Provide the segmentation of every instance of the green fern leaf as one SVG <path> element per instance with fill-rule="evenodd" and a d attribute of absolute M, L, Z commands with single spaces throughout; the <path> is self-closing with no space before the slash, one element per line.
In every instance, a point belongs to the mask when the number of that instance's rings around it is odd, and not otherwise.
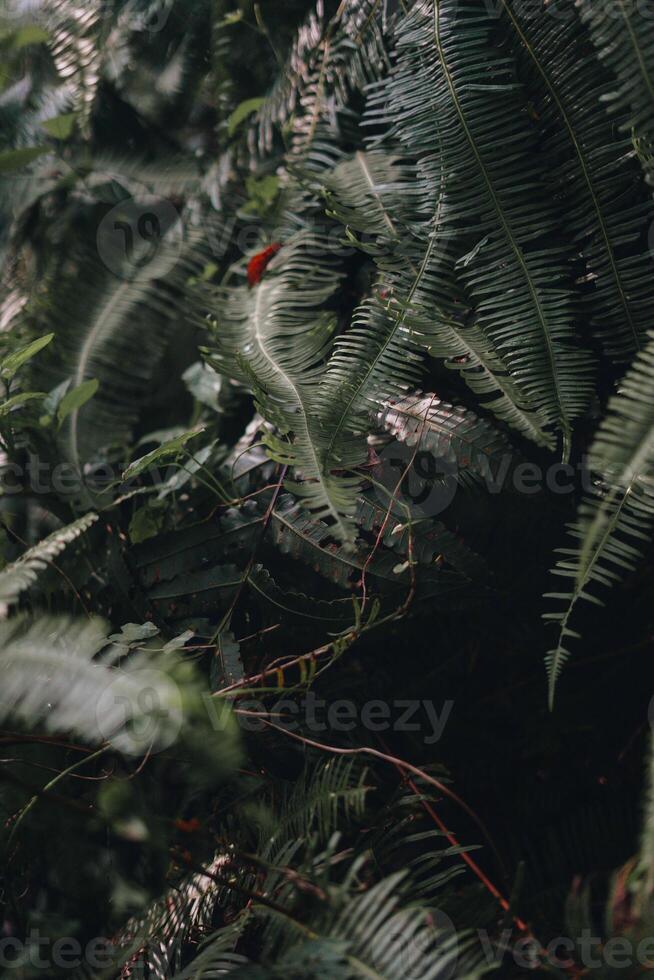
<path fill-rule="evenodd" d="M 649 324 L 649 292 L 651 276 L 651 258 L 638 242 L 651 222 L 653 214 L 651 196 L 632 156 L 628 135 L 622 136 L 615 130 L 628 128 L 623 106 L 614 105 L 612 119 L 607 118 L 603 104 L 609 97 L 612 81 L 589 44 L 588 33 L 572 9 L 564 19 L 528 15 L 522 3 L 502 0 L 505 15 L 516 35 L 520 75 L 524 78 L 543 139 L 543 149 L 552 165 L 553 189 L 566 200 L 566 222 L 570 238 L 580 243 L 585 262 L 588 287 L 582 296 L 608 355 L 622 362 L 642 347 Z M 618 23 L 626 15 L 620 3 Z M 605 11 L 595 11 L 599 20 L 605 17 Z M 619 34 L 622 42 L 627 41 L 627 32 Z"/>
<path fill-rule="evenodd" d="M 335 106 L 342 109 L 352 91 L 361 91 L 387 69 L 389 60 L 381 30 L 379 0 L 354 0 L 341 5 L 331 20 L 325 19 L 323 3 L 318 3 L 299 31 L 284 68 L 260 110 L 254 127 L 259 154 L 264 157 L 272 148 L 275 129 L 289 133 L 289 162 L 301 162 L 305 168 L 311 169 L 311 149 L 315 142 L 322 152 L 333 152 L 330 139 L 322 139 L 323 131 L 333 132 Z"/>
<path fill-rule="evenodd" d="M 613 89 L 604 95 L 604 101 L 609 112 L 618 112 L 621 128 L 643 142 L 647 169 L 652 174 L 652 155 L 654 151 L 654 24 L 649 14 L 637 6 L 620 1 L 612 8 L 595 4 L 590 0 L 580 0 L 579 7 L 580 15 L 587 25 L 600 57 L 610 70 L 615 81 Z"/>
<path fill-rule="evenodd" d="M 503 435 L 489 423 L 464 408 L 445 403 L 434 394 L 424 394 L 417 392 L 399 400 L 391 400 L 381 406 L 376 418 L 379 427 L 410 447 L 427 453 L 435 460 L 442 460 L 456 466 L 456 475 L 461 482 L 492 477 L 504 461 L 513 457 L 512 447 Z"/>
<path fill-rule="evenodd" d="M 323 464 L 322 447 L 327 437 L 326 429 L 316 409 L 315 391 L 323 362 L 332 343 L 335 324 L 325 305 L 338 287 L 340 274 L 337 262 L 320 236 L 309 231 L 301 231 L 286 244 L 268 267 L 262 281 L 252 287 L 235 287 L 216 299 L 222 306 L 215 334 L 217 350 L 212 359 L 217 369 L 241 380 L 254 390 L 260 412 L 276 429 L 263 438 L 273 459 L 294 469 L 295 477 L 286 484 L 313 514 L 333 522 L 333 535 L 346 542 L 353 537 L 352 513 L 355 479 L 334 475 L 333 470 Z"/>
<path fill-rule="evenodd" d="M 570 534 L 580 543 L 572 549 L 559 549 L 564 556 L 553 570 L 555 574 L 572 580 L 572 591 L 563 593 L 549 593 L 548 597 L 566 601 L 565 611 L 546 614 L 545 618 L 559 624 L 559 639 L 557 647 L 548 653 L 546 660 L 549 679 L 549 698 L 552 705 L 557 680 L 568 657 L 567 640 L 579 636 L 568 624 L 577 603 L 581 598 L 601 605 L 601 600 L 590 591 L 595 584 L 609 588 L 634 569 L 641 557 L 643 548 L 650 542 L 654 525 L 654 335 L 650 334 L 651 339 L 622 382 L 619 394 L 611 399 L 606 417 L 600 427 L 590 451 L 589 460 L 591 468 L 602 476 L 604 490 L 585 501 L 580 508 L 577 522 L 570 527 Z"/>
<path fill-rule="evenodd" d="M 88 136 L 90 120 L 101 79 L 103 55 L 101 36 L 103 28 L 103 17 L 101 7 L 91 4 L 83 7 L 73 0 L 49 0 L 45 5 L 46 22 L 49 36 L 49 44 L 56 69 L 70 92 L 82 132 Z"/>
<path fill-rule="evenodd" d="M 166 268 L 166 278 L 122 279 L 97 262 L 82 261 L 75 277 L 55 285 L 51 298 L 52 309 L 47 315 L 55 332 L 57 360 L 37 370 L 34 377 L 50 388 L 68 379 L 73 389 L 95 377 L 99 382 L 98 394 L 87 404 L 73 409 L 62 428 L 61 441 L 69 459 L 78 472 L 103 446 L 127 442 L 151 386 L 152 376 L 175 328 L 185 319 L 189 320 L 193 308 L 188 293 L 188 279 L 202 268 L 206 243 L 205 232 L 192 231 L 178 253 L 179 242 L 164 235 L 154 261 Z M 85 282 L 85 290 L 80 295 L 79 278 Z"/>
<path fill-rule="evenodd" d="M 93 512 L 80 518 L 71 524 L 57 530 L 40 542 L 29 549 L 15 561 L 0 572 L 0 602 L 10 606 L 16 603 L 20 596 L 36 582 L 40 573 L 44 570 L 74 541 L 88 530 L 98 519 L 98 515 Z"/>
<path fill-rule="evenodd" d="M 151 743 L 167 742 L 170 735 L 176 737 L 183 723 L 182 705 L 178 688 L 164 672 L 161 658 L 155 660 L 145 653 L 136 653 L 119 667 L 108 643 L 106 623 L 96 618 L 76 621 L 70 618 L 43 616 L 33 622 L 21 616 L 0 624 L 0 664 L 3 680 L 0 702 L 0 720 L 18 719 L 32 726 L 43 726 L 48 733 L 73 734 L 92 745 L 101 744 L 110 739 L 115 748 L 128 754 L 140 754 L 148 748 L 130 727 L 146 700 L 152 714 Z M 152 698 L 143 699 L 144 689 L 152 693 Z M 98 660 L 98 656 L 105 647 L 108 651 Z"/>
<path fill-rule="evenodd" d="M 547 192 L 529 127 L 521 112 L 519 89 L 510 63 L 493 44 L 493 19 L 483 4 L 462 5 L 443 0 L 416 3 L 397 29 L 399 60 L 389 79 L 371 101 L 371 118 L 388 126 L 410 156 L 418 156 L 426 195 L 434 201 L 432 235 L 439 235 L 439 248 L 431 241 L 415 264 L 422 272 L 422 284 L 405 301 L 419 307 L 425 318 L 433 314 L 434 297 L 442 291 L 442 277 L 455 275 L 470 298 L 475 323 L 494 348 L 527 403 L 563 433 L 565 456 L 569 445 L 572 421 L 584 411 L 592 390 L 592 360 L 576 342 L 567 250 L 552 239 L 560 218 Z"/>

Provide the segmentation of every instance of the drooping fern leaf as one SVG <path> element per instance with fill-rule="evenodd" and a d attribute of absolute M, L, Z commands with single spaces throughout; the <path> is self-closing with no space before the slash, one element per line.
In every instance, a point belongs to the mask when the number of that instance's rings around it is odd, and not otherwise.
<path fill-rule="evenodd" d="M 622 0 L 610 8 L 592 3 L 592 0 L 580 0 L 579 8 L 582 19 L 586 22 L 600 58 L 612 72 L 614 82 L 612 90 L 603 97 L 609 112 L 617 111 L 622 128 L 644 144 L 644 158 L 648 172 L 652 174 L 652 154 L 654 150 L 654 25 L 646 4 L 642 11 L 639 6 L 627 3 Z"/>
<path fill-rule="evenodd" d="M 352 539 L 353 478 L 337 476 L 322 461 L 322 448 L 327 437 L 323 421 L 317 413 L 315 392 L 323 361 L 332 343 L 335 322 L 326 305 L 338 286 L 340 275 L 337 261 L 320 235 L 307 230 L 299 232 L 286 243 L 267 269 L 262 281 L 253 287 L 235 287 L 216 297 L 219 304 L 218 325 L 215 331 L 217 350 L 212 360 L 216 367 L 253 387 L 260 413 L 276 428 L 264 439 L 273 458 L 294 470 L 296 478 L 286 483 L 314 515 L 333 521 L 334 535 L 344 541 Z"/>
<path fill-rule="evenodd" d="M 357 402 L 363 404 L 375 376 L 364 373 L 360 381 L 361 392 L 356 392 L 356 360 L 364 343 L 372 349 L 376 341 L 382 348 L 379 366 L 383 370 L 386 353 L 412 342 L 425 348 L 431 356 L 444 360 L 445 366 L 459 372 L 474 393 L 484 399 L 484 406 L 538 444 L 551 445 L 551 437 L 543 431 L 544 421 L 517 388 L 501 359 L 479 328 L 465 320 L 470 313 L 465 299 L 453 277 L 443 268 L 439 276 L 428 274 L 435 247 L 432 240 L 420 245 L 425 233 L 420 230 L 420 213 L 431 198 L 424 185 L 407 166 L 377 149 L 343 162 L 323 179 L 329 207 L 334 216 L 363 236 L 359 247 L 373 255 L 382 274 L 379 289 L 380 297 L 409 297 L 413 306 L 392 313 L 393 305 L 386 304 L 387 317 L 375 312 L 379 303 L 364 305 L 358 314 L 358 332 L 346 337 L 340 345 L 325 384 L 335 404 L 353 409 Z M 411 357 L 403 367 L 396 363 L 389 385 L 398 378 L 411 382 Z M 344 427 L 354 422 L 340 419 L 334 423 L 337 441 Z M 345 400 L 329 390 L 342 380 Z M 428 214 L 426 220 L 436 226 L 441 201 L 436 202 L 436 215 Z M 355 388 L 350 396 L 348 387 Z"/>
<path fill-rule="evenodd" d="M 294 589 L 282 589 L 262 565 L 258 564 L 253 567 L 247 577 L 248 587 L 265 603 L 269 603 L 275 612 L 292 616 L 299 622 L 308 620 L 330 630 L 344 629 L 354 624 L 355 617 L 351 599 L 338 599 L 327 601 Z"/>
<path fill-rule="evenodd" d="M 50 34 L 50 45 L 53 59 L 59 75 L 70 93 L 72 107 L 77 114 L 82 132 L 88 136 L 90 120 L 99 86 L 104 53 L 101 38 L 104 22 L 102 5 L 95 3 L 81 3 L 76 0 L 48 0 L 45 4 L 46 21 Z"/>
<path fill-rule="evenodd" d="M 0 624 L 0 663 L 3 679 L 0 701 L 0 719 L 15 718 L 33 726 L 42 726 L 48 733 L 73 734 L 91 745 L 101 744 L 110 739 L 114 747 L 129 754 L 144 752 L 148 747 L 130 727 L 147 702 L 151 714 L 150 743 L 173 740 L 184 723 L 179 690 L 163 670 L 163 661 L 143 652 L 136 653 L 118 666 L 117 658 L 125 648 L 109 644 L 106 625 L 101 619 L 77 620 L 67 617 L 43 616 L 33 622 L 21 616 Z M 150 692 L 153 697 L 143 697 L 144 690 Z"/>
<path fill-rule="evenodd" d="M 599 429 L 589 455 L 589 464 L 602 478 L 602 489 L 581 504 L 577 522 L 570 527 L 570 533 L 580 543 L 573 548 L 558 549 L 563 556 L 552 572 L 573 581 L 571 592 L 547 594 L 551 598 L 566 602 L 564 612 L 547 613 L 545 618 L 559 624 L 558 645 L 548 653 L 546 660 L 549 679 L 550 705 L 553 700 L 557 680 L 568 657 L 567 641 L 579 635 L 568 625 L 577 603 L 582 598 L 601 605 L 603 601 L 591 591 L 595 585 L 610 587 L 635 568 L 652 536 L 654 521 L 654 335 L 622 382 L 619 393 L 611 399 L 607 414 Z"/>
<path fill-rule="evenodd" d="M 337 111 L 346 104 L 350 91 L 362 91 L 367 84 L 381 75 L 389 63 L 380 25 L 381 0 L 357 0 L 341 5 L 332 19 L 325 18 L 323 1 L 319 0 L 315 11 L 311 12 L 298 34 L 284 70 L 260 110 L 255 127 L 255 136 L 259 153 L 263 155 L 271 150 L 275 129 L 281 129 L 287 136 L 289 161 L 310 167 L 310 152 L 315 142 L 326 152 L 330 152 L 329 140 L 324 138 L 324 132 L 332 132 Z"/>
<path fill-rule="evenodd" d="M 349 902 L 333 925 L 333 935 L 346 943 L 345 958 L 351 969 L 362 963 L 361 975 L 372 969 L 390 980 L 395 980 L 414 973 L 433 980 L 452 969 L 462 953 L 470 948 L 470 938 L 464 935 L 461 944 L 457 935 L 439 931 L 438 926 L 420 906 L 412 908 L 402 902 L 405 873 L 399 872 L 379 882 L 362 895 Z M 393 943 L 392 938 L 398 931 L 402 937 L 402 944 Z M 459 968 L 457 975 L 462 975 Z"/>
<path fill-rule="evenodd" d="M 489 572 L 484 560 L 467 546 L 465 542 L 451 531 L 441 521 L 427 518 L 412 520 L 409 512 L 406 520 L 398 519 L 372 492 L 359 496 L 356 518 L 359 527 L 371 533 L 376 540 L 379 536 L 385 545 L 406 560 L 422 565 L 439 567 L 445 563 L 471 580 L 484 580 Z"/>
<path fill-rule="evenodd" d="M 98 520 L 98 514 L 90 513 L 70 524 L 57 530 L 29 549 L 11 564 L 0 571 L 0 602 L 9 606 L 13 604 L 19 599 L 20 595 L 32 586 L 41 572 L 51 565 L 54 559 Z"/>
<path fill-rule="evenodd" d="M 454 466 L 457 478 L 462 482 L 495 475 L 494 470 L 513 455 L 512 448 L 504 436 L 488 422 L 462 407 L 445 403 L 434 394 L 424 394 L 417 392 L 399 400 L 391 400 L 381 405 L 377 415 L 377 424 L 401 442 L 416 450 L 427 453 L 435 460 L 442 460 Z"/>
<path fill-rule="evenodd" d="M 462 325 L 452 318 L 439 320 L 437 330 L 429 331 L 423 329 L 425 346 L 431 356 L 444 359 L 444 364 L 448 369 L 457 371 L 473 393 L 479 397 L 481 405 L 535 444 L 551 449 L 554 444 L 553 436 L 545 430 L 546 422 L 541 411 L 522 393 L 502 359 L 480 327 L 475 324 Z"/>
<path fill-rule="evenodd" d="M 330 436 L 324 460 L 352 468 L 364 462 L 365 446 L 360 434 L 366 430 L 366 418 L 377 403 L 393 393 L 400 397 L 420 380 L 423 365 L 422 348 L 434 357 L 443 358 L 447 367 L 457 370 L 475 394 L 485 399 L 485 406 L 535 442 L 550 446 L 552 438 L 542 430 L 546 421 L 520 393 L 501 360 L 479 328 L 465 322 L 469 307 L 447 264 L 435 262 L 442 251 L 436 239 L 442 197 L 431 192 L 409 166 L 377 149 L 344 161 L 322 179 L 330 210 L 339 220 L 362 235 L 361 249 L 373 255 L 381 273 L 376 295 L 357 310 L 350 330 L 338 340 L 322 384 L 325 417 Z"/>
<path fill-rule="evenodd" d="M 47 320 L 56 334 L 56 361 L 36 377 L 36 383 L 53 386 L 69 379 L 71 390 L 92 378 L 99 380 L 99 391 L 89 403 L 70 412 L 61 433 L 62 448 L 77 471 L 104 446 L 119 444 L 128 439 L 150 386 L 155 369 L 175 327 L 191 314 L 187 285 L 190 277 L 198 274 L 204 263 L 205 235 L 196 229 L 190 231 L 186 242 L 180 243 L 173 227 L 170 238 L 164 233 L 153 260 L 156 265 L 151 278 L 147 273 L 121 277 L 95 261 L 82 262 L 82 271 L 54 291 Z M 85 291 L 80 295 L 78 276 L 84 277 Z M 32 315 L 42 318 L 40 311 L 33 311 Z"/>
<path fill-rule="evenodd" d="M 414 5 L 397 29 L 398 62 L 388 81 L 375 95 L 373 120 L 388 127 L 391 135 L 403 145 L 407 156 L 418 156 L 427 192 L 441 197 L 438 222 L 431 232 L 439 236 L 439 249 L 430 244 L 416 263 L 421 272 L 423 293 L 437 295 L 439 277 L 456 275 L 471 302 L 474 322 L 500 358 L 526 401 L 563 434 L 564 456 L 568 450 L 572 421 L 584 410 L 592 389 L 592 361 L 575 339 L 572 293 L 568 279 L 569 254 L 555 238 L 560 218 L 548 196 L 530 128 L 521 112 L 520 94 L 512 63 L 493 43 L 494 20 L 483 5 L 425 0 Z M 415 294 L 405 298 L 429 316 L 429 300 Z"/>
<path fill-rule="evenodd" d="M 422 188 L 413 178 L 412 170 L 381 149 L 365 152 L 361 150 L 338 164 L 323 177 L 323 190 L 329 211 L 346 226 L 363 235 L 362 248 L 380 260 L 385 254 L 397 253 L 403 235 L 410 231 L 410 222 L 418 218 L 424 203 Z"/>
<path fill-rule="evenodd" d="M 447 916 L 433 917 L 427 908 L 410 900 L 410 880 L 406 872 L 398 872 L 381 879 L 360 894 L 343 894 L 341 904 L 326 909 L 316 927 L 317 934 L 308 939 L 277 916 L 277 924 L 286 950 L 275 957 L 275 967 L 259 975 L 271 980 L 286 975 L 312 976 L 320 964 L 328 966 L 333 980 L 347 980 L 352 977 L 383 977 L 387 980 L 402 980 L 407 976 L 420 976 L 428 980 L 436 980 L 456 969 L 458 978 L 478 976 L 483 973 L 482 957 L 477 942 L 467 933 L 459 935 L 452 929 Z M 247 970 L 235 972 L 245 978 L 249 975 Z M 345 892 L 347 886 L 341 886 L 339 892 Z M 347 882 L 353 889 L 354 880 Z"/>
<path fill-rule="evenodd" d="M 354 549 L 346 548 L 334 541 L 329 526 L 308 516 L 294 504 L 291 497 L 283 497 L 276 508 L 271 521 L 271 534 L 275 543 L 283 553 L 306 564 L 335 585 L 351 592 L 361 589 L 364 574 L 368 588 L 397 601 L 409 592 L 411 585 L 408 563 L 398 561 L 398 555 L 388 548 L 389 541 L 376 547 L 361 543 Z M 436 563 L 430 562 L 432 568 L 424 570 L 418 581 L 418 596 L 436 600 L 454 595 L 466 585 L 466 580 L 459 572 L 443 569 Z M 374 529 L 369 507 L 359 496 L 357 506 L 357 521 L 360 527 Z M 452 567 L 457 568 L 459 563 L 452 561 Z M 397 521 L 392 521 L 392 527 L 397 526 Z"/>
<path fill-rule="evenodd" d="M 173 887 L 160 899 L 151 905 L 144 916 L 133 916 L 125 925 L 114 941 L 110 951 L 116 971 L 121 965 L 132 971 L 147 970 L 147 975 L 160 980 L 170 977 L 172 969 L 177 977 L 183 961 L 184 944 L 195 932 L 209 927 L 220 890 L 213 878 L 230 870 L 232 862 L 228 854 L 218 853 L 208 865 L 205 873 L 191 874 Z"/>
<path fill-rule="evenodd" d="M 594 326 L 610 356 L 623 361 L 640 348 L 649 325 L 649 290 L 652 262 L 639 238 L 643 238 L 652 217 L 652 202 L 636 163 L 630 156 L 629 136 L 615 131 L 626 128 L 626 107 L 615 103 L 611 120 L 606 114 L 603 103 L 608 97 L 613 80 L 598 59 L 587 32 L 573 8 L 562 19 L 550 17 L 545 4 L 538 13 L 513 0 L 502 0 L 503 11 L 516 37 L 519 71 L 526 84 L 543 141 L 543 149 L 552 164 L 554 191 L 565 196 L 567 233 L 580 244 L 586 264 L 585 279 L 591 281 L 585 297 Z M 618 23 L 626 15 L 622 4 L 617 22 L 612 16 L 611 23 Z M 621 41 L 627 41 L 628 35 L 622 24 Z M 606 15 L 603 10 L 595 14 L 601 19 Z"/>
<path fill-rule="evenodd" d="M 338 340 L 320 386 L 321 415 L 324 419 L 326 437 L 322 452 L 322 465 L 327 468 L 338 467 L 350 471 L 365 462 L 367 451 L 365 436 L 369 428 L 370 418 L 381 399 L 394 396 L 401 397 L 418 385 L 421 378 L 422 357 L 409 329 L 403 324 L 401 312 L 375 297 L 363 303 L 355 313 L 350 328 Z"/>

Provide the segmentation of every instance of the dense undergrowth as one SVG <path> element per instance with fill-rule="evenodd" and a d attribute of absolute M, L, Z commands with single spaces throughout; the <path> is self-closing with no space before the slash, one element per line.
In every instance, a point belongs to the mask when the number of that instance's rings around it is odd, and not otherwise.
<path fill-rule="evenodd" d="M 0 334 L 2 513 L 0 584 L 0 964 L 8 976 L 387 978 L 641 976 L 653 962 L 654 819 L 649 740 L 653 685 L 654 365 L 653 279 L 654 10 L 649 3 L 442 0 L 252 3 L 246 0 L 6 0 L 0 14 Z"/>

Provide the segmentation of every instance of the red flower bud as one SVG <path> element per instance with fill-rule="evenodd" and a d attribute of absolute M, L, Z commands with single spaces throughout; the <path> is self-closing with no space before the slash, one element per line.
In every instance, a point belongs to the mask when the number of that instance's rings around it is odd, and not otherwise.
<path fill-rule="evenodd" d="M 260 282 L 267 266 L 273 257 L 281 247 L 281 243 L 273 243 L 252 257 L 249 261 L 247 267 L 247 275 L 249 286 L 252 287 Z"/>

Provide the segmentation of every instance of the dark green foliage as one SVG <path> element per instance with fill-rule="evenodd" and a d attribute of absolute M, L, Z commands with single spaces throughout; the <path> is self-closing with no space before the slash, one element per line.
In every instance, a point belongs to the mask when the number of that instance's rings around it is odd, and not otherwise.
<path fill-rule="evenodd" d="M 654 925 L 654 808 L 647 731 L 650 722 L 654 496 L 654 391 L 653 286 L 654 20 L 646 4 L 448 0 L 253 3 L 248 0 L 7 1 L 0 17 L 0 475 L 3 493 L 0 538 L 0 962 L 10 975 L 121 978 L 432 978 L 539 975 L 636 977 L 652 967 L 636 950 Z M 552 571 L 570 581 L 554 593 L 548 568 L 567 523 L 573 537 Z M 628 969 L 615 970 L 608 958 L 612 936 L 629 944 Z M 61 961 L 55 942 L 67 937 L 84 951 L 76 965 Z M 48 965 L 36 964 L 28 936 L 42 939 Z M 592 934 L 603 956 L 590 964 L 583 937 Z M 101 937 L 104 961 L 93 961 L 88 944 Z M 550 942 L 568 936 L 565 958 Z"/>

